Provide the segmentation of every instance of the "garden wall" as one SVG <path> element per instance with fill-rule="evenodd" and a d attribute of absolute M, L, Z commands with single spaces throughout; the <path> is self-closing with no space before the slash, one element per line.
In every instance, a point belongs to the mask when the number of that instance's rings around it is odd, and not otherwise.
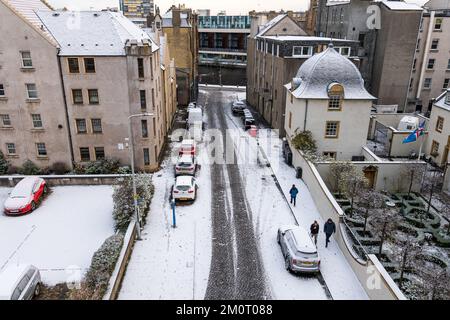
<path fill-rule="evenodd" d="M 126 177 L 131 175 L 123 175 L 114 174 L 110 175 L 46 175 L 39 176 L 44 179 L 50 186 L 91 185 L 110 185 L 115 184 L 116 179 Z M 26 176 L 20 175 L 15 175 L 13 176 L 0 176 L 0 186 L 7 187 L 13 187 Z"/>
<path fill-rule="evenodd" d="M 305 160 L 299 151 L 291 146 L 291 150 L 293 150 L 293 163 L 295 167 L 301 167 L 303 171 L 302 179 L 307 186 L 321 215 L 324 220 L 331 218 L 334 222 L 339 222 L 335 238 L 346 259 L 355 273 L 369 298 L 375 300 L 405 300 L 406 298 L 400 291 L 376 257 L 372 255 L 367 255 L 367 261 L 362 260 L 354 251 L 350 243 L 347 238 L 345 231 L 346 226 L 343 221 L 343 217 L 344 213 L 334 198 L 321 177 L 319 171 L 312 163 Z"/>

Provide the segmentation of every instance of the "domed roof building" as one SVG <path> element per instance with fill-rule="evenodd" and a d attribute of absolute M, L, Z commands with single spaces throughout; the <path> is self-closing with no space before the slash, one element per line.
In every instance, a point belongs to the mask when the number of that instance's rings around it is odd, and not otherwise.
<path fill-rule="evenodd" d="M 285 85 L 287 89 L 285 128 L 288 142 L 301 132 L 310 131 L 316 143 L 319 154 L 339 160 L 349 160 L 362 155 L 362 148 L 366 143 L 370 121 L 370 117 L 373 101 L 377 99 L 367 92 L 364 86 L 364 81 L 358 69 L 353 62 L 334 49 L 331 43 L 327 49 L 314 55 L 303 63 L 290 83 Z"/>

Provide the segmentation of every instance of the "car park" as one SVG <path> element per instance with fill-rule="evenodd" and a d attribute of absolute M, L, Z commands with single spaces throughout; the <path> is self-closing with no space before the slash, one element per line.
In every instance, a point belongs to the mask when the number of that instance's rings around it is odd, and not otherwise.
<path fill-rule="evenodd" d="M 4 204 L 4 213 L 7 215 L 22 215 L 34 211 L 41 202 L 46 194 L 48 193 L 48 187 L 44 179 L 37 177 L 33 176 L 29 176 L 21 180 L 14 188 L 6 200 Z"/>
<path fill-rule="evenodd" d="M 320 271 L 320 258 L 316 246 L 307 231 L 303 228 L 299 226 L 284 226 L 279 228 L 277 236 L 277 240 L 280 246 L 285 262 L 285 267 L 288 271 L 302 273 L 316 273 Z"/>
<path fill-rule="evenodd" d="M 172 192 L 172 198 L 176 201 L 194 201 L 196 198 L 197 188 L 196 179 L 192 176 L 186 176 L 185 175 L 176 177 Z"/>
<path fill-rule="evenodd" d="M 195 175 L 197 167 L 197 164 L 196 157 L 192 155 L 186 154 L 184 154 L 179 157 L 175 166 L 175 174 L 176 176 L 181 175 Z"/>
<path fill-rule="evenodd" d="M 0 300 L 30 300 L 39 295 L 41 286 L 41 278 L 39 270 L 34 266 L 26 264 L 11 264 L 4 269 L 0 274 Z"/>
<path fill-rule="evenodd" d="M 195 156 L 196 154 L 196 144 L 194 140 L 192 139 L 184 139 L 181 143 L 180 149 L 179 150 L 179 154 L 180 156 L 186 154 Z"/>

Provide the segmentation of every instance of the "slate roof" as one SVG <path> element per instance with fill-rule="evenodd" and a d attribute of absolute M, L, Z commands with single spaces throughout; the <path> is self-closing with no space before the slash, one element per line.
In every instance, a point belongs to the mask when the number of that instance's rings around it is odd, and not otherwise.
<path fill-rule="evenodd" d="M 259 32 L 256 36 L 256 37 L 260 37 L 263 36 L 273 27 L 286 17 L 289 16 L 286 14 L 281 14 L 279 15 L 265 24 L 266 25 L 261 26 L 261 28 Z"/>
<path fill-rule="evenodd" d="M 364 81 L 357 67 L 348 59 L 340 54 L 330 45 L 326 50 L 313 56 L 305 61 L 298 70 L 296 77 L 300 82 L 299 86 L 293 91 L 293 95 L 297 98 L 308 99 L 328 99 L 328 88 L 331 83 L 340 83 L 344 88 L 344 98 L 356 100 L 372 100 L 377 99 L 368 93 L 364 86 Z M 287 83 L 286 87 L 290 90 L 292 85 Z"/>
<path fill-rule="evenodd" d="M 58 43 L 61 49 L 60 56 L 121 56 L 125 55 L 125 45 L 128 40 L 135 40 L 138 42 L 146 42 L 151 43 L 153 52 L 159 48 L 147 33 L 121 14 L 121 13 L 106 11 L 83 11 L 79 12 L 65 11 L 44 11 L 38 10 L 36 14 Z"/>

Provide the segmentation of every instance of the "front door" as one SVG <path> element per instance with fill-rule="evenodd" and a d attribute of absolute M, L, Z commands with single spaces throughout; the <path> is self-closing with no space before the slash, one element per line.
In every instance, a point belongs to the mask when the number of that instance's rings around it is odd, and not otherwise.
<path fill-rule="evenodd" d="M 449 135 L 448 140 L 446 147 L 445 145 L 444 152 L 441 165 L 444 166 L 446 166 L 448 162 L 448 158 L 450 149 L 450 137 Z"/>
<path fill-rule="evenodd" d="M 374 188 L 376 181 L 377 172 L 377 168 L 373 166 L 369 166 L 363 170 L 365 177 L 368 181 L 368 187 L 372 189 Z"/>

